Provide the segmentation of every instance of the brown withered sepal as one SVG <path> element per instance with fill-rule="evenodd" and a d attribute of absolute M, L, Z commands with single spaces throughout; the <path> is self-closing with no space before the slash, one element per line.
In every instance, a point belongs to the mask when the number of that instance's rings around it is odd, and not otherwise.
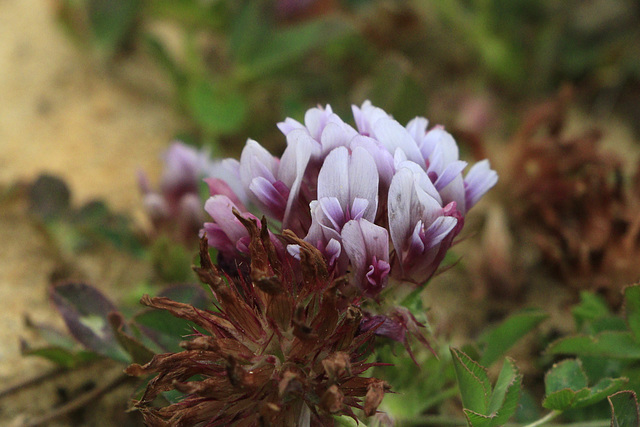
<path fill-rule="evenodd" d="M 627 284 L 635 281 L 640 273 L 640 219 L 637 212 L 640 207 L 640 195 L 637 189 L 637 178 L 626 177 L 623 170 L 623 160 L 617 155 L 599 148 L 600 130 L 590 129 L 574 136 L 567 136 L 565 130 L 565 115 L 571 96 L 570 91 L 564 89 L 556 99 L 541 106 L 530 114 L 519 132 L 510 166 L 510 184 L 513 202 L 509 206 L 512 216 L 527 229 L 527 236 L 541 251 L 544 258 L 560 275 L 567 284 L 583 289 L 601 290 L 614 302 L 619 299 L 620 289 Z"/>
<path fill-rule="evenodd" d="M 218 426 L 227 425 L 256 426 L 294 426 L 308 416 L 311 425 L 333 425 L 333 414 L 354 415 L 353 408 L 362 408 L 367 416 L 373 415 L 389 387 L 384 381 L 359 376 L 374 364 L 366 362 L 374 330 L 358 335 L 361 312 L 339 291 L 341 280 L 330 277 L 324 259 L 319 251 L 291 233 L 283 233 L 282 241 L 301 245 L 301 261 L 294 260 L 273 242 L 263 219 L 261 230 L 254 221 L 235 213 L 250 233 L 250 272 L 233 278 L 219 270 L 210 259 L 206 237 L 202 238 L 200 246 L 200 267 L 194 268 L 201 280 L 211 288 L 217 311 L 202 310 L 164 298 L 143 297 L 142 304 L 169 311 L 174 316 L 189 320 L 206 333 L 196 333 L 181 345 L 185 350 L 178 353 L 157 355 L 146 365 L 133 364 L 126 369 L 130 375 L 156 374 L 136 405 L 142 412 L 148 426 Z M 153 407 L 152 403 L 159 394 L 174 389 L 186 394 L 181 402 L 162 407 Z"/>

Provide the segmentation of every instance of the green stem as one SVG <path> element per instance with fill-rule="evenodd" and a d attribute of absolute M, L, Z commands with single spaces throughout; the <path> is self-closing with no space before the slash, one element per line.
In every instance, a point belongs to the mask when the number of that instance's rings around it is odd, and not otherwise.
<path fill-rule="evenodd" d="M 552 420 L 558 416 L 563 412 L 555 410 L 554 410 L 538 420 L 524 426 L 525 427 L 537 427 L 542 425 Z"/>

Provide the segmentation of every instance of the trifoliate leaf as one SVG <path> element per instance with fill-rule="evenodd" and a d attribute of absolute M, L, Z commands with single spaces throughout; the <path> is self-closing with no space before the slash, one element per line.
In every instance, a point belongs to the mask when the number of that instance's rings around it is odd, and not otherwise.
<path fill-rule="evenodd" d="M 452 348 L 450 350 L 452 355 L 456 374 L 464 408 L 479 414 L 485 414 L 487 410 L 491 392 L 491 388 L 486 369 L 459 350 Z"/>

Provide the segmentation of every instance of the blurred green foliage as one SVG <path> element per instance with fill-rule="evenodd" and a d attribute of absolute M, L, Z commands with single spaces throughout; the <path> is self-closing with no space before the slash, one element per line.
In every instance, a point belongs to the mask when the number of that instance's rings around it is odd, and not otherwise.
<path fill-rule="evenodd" d="M 438 119 L 451 119 L 448 104 L 462 93 L 490 87 L 501 96 L 521 97 L 552 92 L 562 82 L 571 81 L 596 91 L 621 88 L 640 81 L 640 67 L 636 58 L 640 55 L 640 5 L 632 0 L 579 1 L 525 0 L 340 0 L 312 0 L 296 2 L 280 0 L 59 0 L 59 17 L 67 29 L 112 66 L 132 48 L 149 53 L 173 81 L 178 108 L 193 122 L 191 132 L 200 143 L 242 144 L 248 135 L 271 147 L 284 144 L 273 123 L 289 115 L 299 120 L 309 105 L 330 103 L 343 106 L 369 99 L 402 121 L 433 111 Z M 157 30 L 157 22 L 170 27 L 178 37 L 178 44 Z"/>

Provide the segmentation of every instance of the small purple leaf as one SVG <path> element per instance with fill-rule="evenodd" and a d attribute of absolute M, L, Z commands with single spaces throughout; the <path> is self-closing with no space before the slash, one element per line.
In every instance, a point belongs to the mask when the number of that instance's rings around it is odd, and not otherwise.
<path fill-rule="evenodd" d="M 116 306 L 95 288 L 83 283 L 65 283 L 50 288 L 50 296 L 53 303 L 61 315 L 72 336 L 88 349 L 102 355 L 121 362 L 128 363 L 132 362 L 129 355 L 120 347 L 107 318 L 110 312 L 117 312 Z"/>

